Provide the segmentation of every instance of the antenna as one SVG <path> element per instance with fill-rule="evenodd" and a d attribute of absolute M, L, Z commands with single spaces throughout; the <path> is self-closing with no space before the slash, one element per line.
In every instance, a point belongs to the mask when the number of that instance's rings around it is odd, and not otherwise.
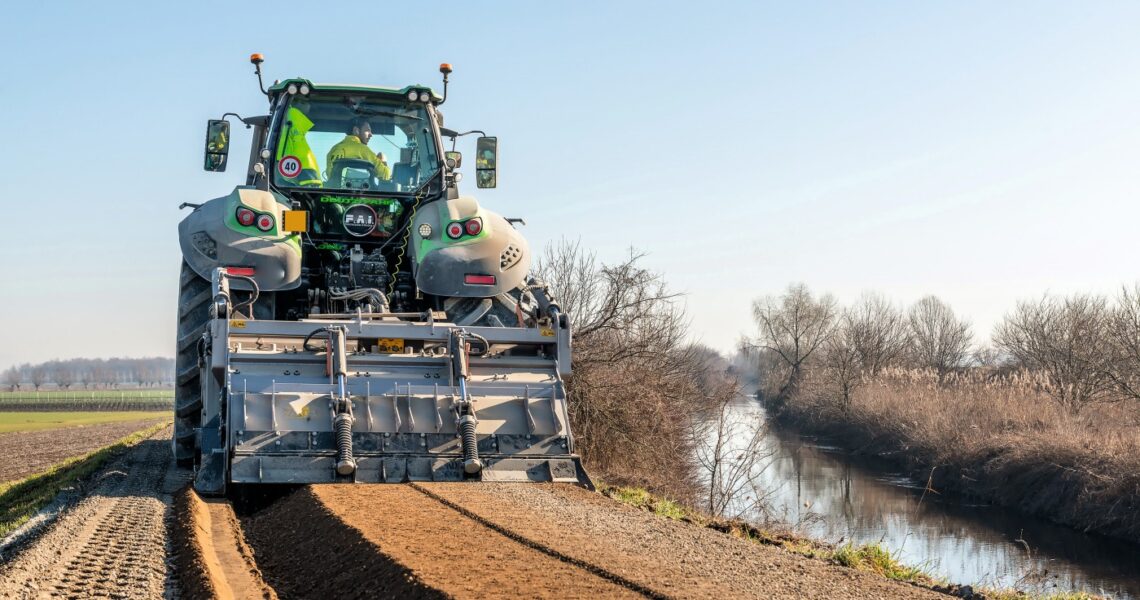
<path fill-rule="evenodd" d="M 254 53 L 250 55 L 250 61 L 255 67 L 255 71 L 258 78 L 259 88 L 261 92 L 267 96 L 269 96 L 268 92 L 265 90 L 262 79 L 261 65 L 264 61 L 263 55 L 259 53 Z"/>

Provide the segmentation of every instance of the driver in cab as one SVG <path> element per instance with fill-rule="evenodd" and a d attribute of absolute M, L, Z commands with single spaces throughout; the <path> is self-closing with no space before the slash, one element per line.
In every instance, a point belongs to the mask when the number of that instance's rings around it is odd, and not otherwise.
<path fill-rule="evenodd" d="M 370 162 L 375 168 L 376 177 L 387 182 L 391 177 L 390 169 L 382 152 L 373 153 L 367 145 L 372 136 L 371 126 L 367 119 L 358 117 L 352 120 L 350 130 L 346 137 L 331 148 L 327 156 L 327 163 L 329 171 L 326 176 L 331 175 L 331 170 L 335 161 L 346 159 L 362 160 Z"/>

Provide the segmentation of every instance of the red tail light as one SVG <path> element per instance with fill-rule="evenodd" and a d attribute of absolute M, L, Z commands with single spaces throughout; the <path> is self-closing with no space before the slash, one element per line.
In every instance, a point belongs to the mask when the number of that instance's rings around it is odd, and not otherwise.
<path fill-rule="evenodd" d="M 255 269 L 251 267 L 226 267 L 226 272 L 231 275 L 251 277 L 255 275 Z"/>
<path fill-rule="evenodd" d="M 447 235 L 453 239 L 457 239 L 462 236 L 464 229 L 460 223 L 454 222 L 449 224 L 447 228 Z"/>
<path fill-rule="evenodd" d="M 482 224 L 480 219 L 475 218 L 467 221 L 464 226 L 467 234 L 473 236 L 477 235 L 481 232 L 482 228 Z"/>
<path fill-rule="evenodd" d="M 236 212 L 236 219 L 238 223 L 244 226 L 248 226 L 253 225 L 257 215 L 252 210 L 245 208 L 238 208 Z"/>
<path fill-rule="evenodd" d="M 496 281 L 495 276 L 489 275 L 467 274 L 465 276 L 465 283 L 472 285 L 495 285 Z"/>
<path fill-rule="evenodd" d="M 272 229 L 274 225 L 274 220 L 270 215 L 262 214 L 257 217 L 256 224 L 257 228 L 262 231 L 268 231 Z"/>

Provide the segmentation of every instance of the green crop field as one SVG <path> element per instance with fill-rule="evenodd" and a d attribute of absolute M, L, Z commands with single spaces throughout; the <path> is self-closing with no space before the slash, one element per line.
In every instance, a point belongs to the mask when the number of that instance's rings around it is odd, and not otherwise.
<path fill-rule="evenodd" d="M 82 390 L 60 391 L 0 391 L 0 400 L 111 400 L 152 399 L 159 399 L 174 398 L 174 389 L 136 389 L 134 390 Z"/>
<path fill-rule="evenodd" d="M 5 433 L 17 431 L 30 431 L 106 423 L 162 418 L 167 417 L 168 413 L 164 411 L 70 412 L 53 411 L 49 412 L 0 412 L 0 433 Z"/>
<path fill-rule="evenodd" d="M 0 392 L 0 412 L 30 412 L 53 411 L 78 412 L 97 411 L 137 411 L 172 410 L 174 401 L 174 392 L 170 389 L 146 389 L 144 390 L 100 390 L 44 391 L 38 392 L 22 390 L 14 392 Z"/>

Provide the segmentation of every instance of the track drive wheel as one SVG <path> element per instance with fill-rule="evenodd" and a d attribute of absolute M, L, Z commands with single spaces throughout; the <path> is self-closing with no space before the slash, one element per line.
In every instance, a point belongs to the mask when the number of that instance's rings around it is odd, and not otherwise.
<path fill-rule="evenodd" d="M 172 438 L 172 450 L 178 467 L 192 467 L 198 452 L 196 430 L 201 424 L 201 413 L 202 405 L 199 360 L 199 343 L 208 321 L 211 292 L 211 283 L 200 277 L 183 261 L 181 267 L 177 322 L 176 349 L 176 367 L 174 421 L 174 430 Z"/>

